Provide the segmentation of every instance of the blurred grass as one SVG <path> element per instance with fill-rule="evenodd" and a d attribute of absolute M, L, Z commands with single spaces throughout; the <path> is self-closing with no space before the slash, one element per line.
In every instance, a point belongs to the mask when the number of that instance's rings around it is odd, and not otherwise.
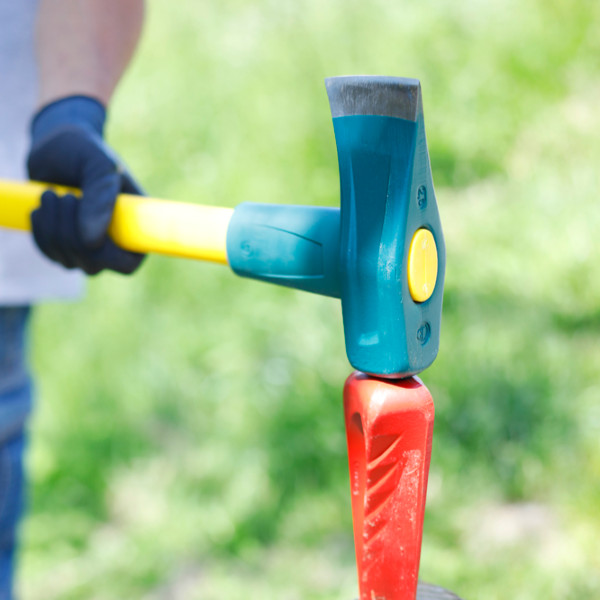
<path fill-rule="evenodd" d="M 390 3 L 384 0 L 168 2 L 150 2 L 145 38 L 114 102 L 108 137 L 153 196 L 232 206 L 242 201 L 337 205 L 337 159 L 323 77 L 340 74 L 373 73 L 418 77 L 422 82 L 429 146 L 449 253 L 442 344 L 437 363 L 422 376 L 436 400 L 437 416 L 421 576 L 473 600 L 558 598 L 580 600 L 600 598 L 600 375 L 600 253 L 597 239 L 600 144 L 600 4 L 592 0 L 512 0 Z M 152 257 L 133 279 L 104 274 L 93 280 L 82 303 L 41 306 L 35 317 L 33 350 L 40 394 L 31 439 L 31 509 L 25 530 L 21 578 L 25 599 L 97 600 L 120 598 L 213 600 L 251 598 L 347 600 L 356 596 L 341 392 L 349 368 L 344 353 L 338 302 L 238 279 L 221 267 Z"/>

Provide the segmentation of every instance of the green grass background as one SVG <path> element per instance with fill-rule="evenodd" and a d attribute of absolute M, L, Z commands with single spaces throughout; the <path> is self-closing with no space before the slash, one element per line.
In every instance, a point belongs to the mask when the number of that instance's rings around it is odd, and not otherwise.
<path fill-rule="evenodd" d="M 226 0 L 207 2 L 154 0 L 150 2 L 144 39 L 113 104 L 108 137 L 152 196 L 229 206 L 245 201 L 337 205 L 338 197 L 337 157 L 323 80 L 325 76 L 364 73 L 417 77 L 421 80 L 430 153 L 448 252 L 442 343 L 438 360 L 422 377 L 433 393 L 437 412 L 421 575 L 472 600 L 597 600 L 600 596 L 600 211 L 598 202 L 600 151 L 600 4 L 595 0 L 392 1 L 388 0 Z M 33 324 L 33 351 L 39 398 L 32 429 L 30 514 L 25 525 L 20 580 L 25 600 L 203 599 L 350 600 L 357 597 L 340 388 L 351 369 L 345 359 L 339 302 L 240 279 L 222 267 L 152 256 L 136 277 L 98 276 L 81 303 L 40 306 Z"/>

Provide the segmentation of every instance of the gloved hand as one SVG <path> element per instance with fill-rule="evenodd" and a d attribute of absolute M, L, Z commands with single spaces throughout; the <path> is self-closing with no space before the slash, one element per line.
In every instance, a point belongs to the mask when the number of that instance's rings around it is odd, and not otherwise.
<path fill-rule="evenodd" d="M 71 96 L 54 102 L 41 109 L 34 118 L 32 124 L 32 143 L 27 163 L 30 179 L 81 188 L 83 196 L 79 199 L 72 195 L 59 196 L 49 189 L 42 195 L 40 207 L 32 212 L 31 219 L 34 240 L 41 251 L 51 259 L 70 269 L 78 267 L 91 276 L 106 268 L 129 275 L 140 265 L 145 255 L 125 251 L 114 244 L 107 233 L 118 193 L 143 194 L 142 190 L 128 173 L 117 157 L 105 143 L 102 138 L 106 112 L 100 101 L 84 96 Z"/>

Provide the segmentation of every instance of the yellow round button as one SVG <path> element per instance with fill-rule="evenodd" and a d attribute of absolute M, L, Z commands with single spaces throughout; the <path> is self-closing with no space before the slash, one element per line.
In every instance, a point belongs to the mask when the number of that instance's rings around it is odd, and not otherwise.
<path fill-rule="evenodd" d="M 424 302 L 430 298 L 435 288 L 437 278 L 438 262 L 438 258 L 437 249 L 433 235 L 429 230 L 422 228 L 415 232 L 409 248 L 408 263 L 408 283 L 411 296 L 415 302 Z"/>

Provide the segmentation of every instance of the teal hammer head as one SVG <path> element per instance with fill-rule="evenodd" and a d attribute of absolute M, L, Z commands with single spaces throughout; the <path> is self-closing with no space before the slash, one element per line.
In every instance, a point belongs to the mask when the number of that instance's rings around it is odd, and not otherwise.
<path fill-rule="evenodd" d="M 356 369 L 381 377 L 400 378 L 420 372 L 432 363 L 438 352 L 445 262 L 445 248 L 435 197 L 425 136 L 420 86 L 418 80 L 384 77 L 332 77 L 326 81 L 332 112 L 339 162 L 341 189 L 341 209 L 317 207 L 245 203 L 236 208 L 227 232 L 227 253 L 230 266 L 240 275 L 312 292 L 341 298 L 348 359 Z"/>
<path fill-rule="evenodd" d="M 332 113 L 339 163 L 341 198 L 340 261 L 340 288 L 347 354 L 352 365 L 359 370 L 382 377 L 405 377 L 422 371 L 432 363 L 438 353 L 445 265 L 445 247 L 435 195 L 425 134 L 420 83 L 413 79 L 371 76 L 330 77 L 326 83 Z"/>

